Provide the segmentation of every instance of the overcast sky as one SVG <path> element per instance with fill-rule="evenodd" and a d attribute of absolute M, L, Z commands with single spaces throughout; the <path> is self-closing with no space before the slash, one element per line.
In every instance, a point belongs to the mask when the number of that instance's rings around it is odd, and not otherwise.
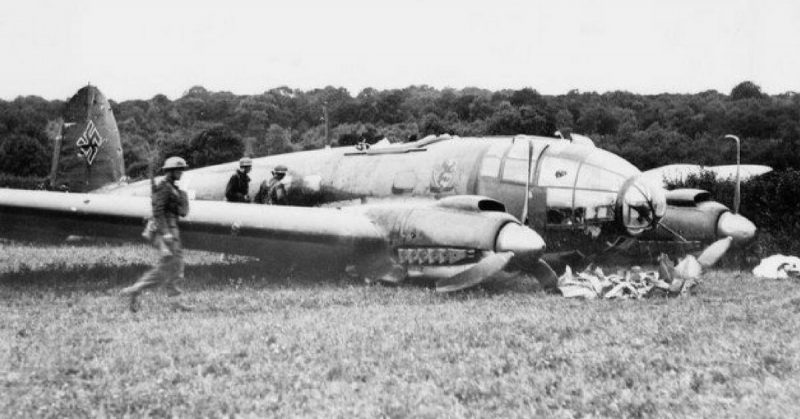
<path fill-rule="evenodd" d="M 285 1 L 61 0 L 4 1 L 0 6 L 0 98 L 8 100 L 20 95 L 37 95 L 50 99 L 65 99 L 88 82 L 98 86 L 111 100 L 147 99 L 161 92 L 174 99 L 194 85 L 241 94 L 257 94 L 281 85 L 307 90 L 329 85 L 346 87 L 354 95 L 367 86 L 382 89 L 424 84 L 439 88 L 476 86 L 491 89 L 532 87 L 545 94 L 563 94 L 570 90 L 595 91 L 625 90 L 637 93 L 691 93 L 712 89 L 727 93 L 739 82 L 751 79 L 769 94 L 800 90 L 800 0 L 647 1 L 639 0 L 456 1 L 302 0 Z"/>

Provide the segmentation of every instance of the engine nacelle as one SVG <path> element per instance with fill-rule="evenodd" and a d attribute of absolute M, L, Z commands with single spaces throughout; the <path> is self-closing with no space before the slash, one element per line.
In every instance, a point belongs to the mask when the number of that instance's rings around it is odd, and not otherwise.
<path fill-rule="evenodd" d="M 676 239 L 673 232 L 690 241 L 710 242 L 725 237 L 732 237 L 735 243 L 744 243 L 750 241 L 755 236 L 756 228 L 754 224 L 746 218 L 738 214 L 731 212 L 729 208 L 722 204 L 712 200 L 709 192 L 698 189 L 680 189 L 667 192 L 667 211 L 658 228 L 644 234 L 641 238 L 664 240 Z"/>
<path fill-rule="evenodd" d="M 494 251 L 497 237 L 503 226 L 509 223 L 519 224 L 514 217 L 507 213 L 495 210 L 484 211 L 479 209 L 480 201 L 476 200 L 471 203 L 464 201 L 453 201 L 427 206 L 398 207 L 382 205 L 367 209 L 368 216 L 387 231 L 390 245 L 394 248 L 452 248 L 473 249 Z M 491 202 L 497 201 L 485 200 Z"/>

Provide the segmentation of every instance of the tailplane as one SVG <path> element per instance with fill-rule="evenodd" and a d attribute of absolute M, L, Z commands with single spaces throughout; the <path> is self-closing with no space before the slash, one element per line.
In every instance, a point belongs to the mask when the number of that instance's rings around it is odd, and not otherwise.
<path fill-rule="evenodd" d="M 48 129 L 54 142 L 54 152 L 49 181 L 51 189 L 78 192 L 94 190 L 108 184 L 122 180 L 125 174 L 122 146 L 115 118 L 108 101 L 96 86 L 87 85 L 79 90 L 66 104 L 62 119 L 52 122 Z"/>

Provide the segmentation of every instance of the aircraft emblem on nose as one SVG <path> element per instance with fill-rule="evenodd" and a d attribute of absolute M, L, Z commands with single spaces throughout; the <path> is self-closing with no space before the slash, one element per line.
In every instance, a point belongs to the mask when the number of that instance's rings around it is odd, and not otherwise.
<path fill-rule="evenodd" d="M 448 192 L 454 190 L 457 179 L 457 162 L 452 159 L 448 159 L 440 163 L 442 164 L 433 170 L 430 188 L 432 192 L 438 193 L 443 192 Z"/>
<path fill-rule="evenodd" d="M 77 140 L 76 144 L 79 149 L 79 155 L 82 155 L 86 160 L 90 166 L 97 155 L 99 147 L 106 141 L 101 137 L 97 128 L 92 120 L 89 120 L 87 125 L 82 135 Z"/>

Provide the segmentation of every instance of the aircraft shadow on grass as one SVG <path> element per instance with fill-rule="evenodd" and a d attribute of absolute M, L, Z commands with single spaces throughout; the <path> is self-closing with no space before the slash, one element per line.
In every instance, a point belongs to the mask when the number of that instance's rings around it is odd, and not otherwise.
<path fill-rule="evenodd" d="M 65 266 L 61 264 L 54 264 L 32 269 L 24 266 L 16 271 L 0 274 L 0 283 L 10 289 L 33 289 L 69 291 L 74 290 L 91 290 L 112 292 L 120 287 L 130 285 L 152 266 L 148 264 L 138 263 L 127 265 L 110 267 L 101 265 L 83 266 Z M 259 261 L 228 262 L 221 262 L 198 265 L 186 265 L 185 278 L 181 286 L 189 290 L 196 289 L 223 288 L 235 286 L 245 286 L 249 288 L 264 288 L 288 286 L 299 287 L 308 287 L 319 286 L 319 275 L 325 274 L 317 270 L 286 267 L 278 270 L 270 269 Z M 336 274 L 334 282 L 358 284 L 359 280 Z"/>

